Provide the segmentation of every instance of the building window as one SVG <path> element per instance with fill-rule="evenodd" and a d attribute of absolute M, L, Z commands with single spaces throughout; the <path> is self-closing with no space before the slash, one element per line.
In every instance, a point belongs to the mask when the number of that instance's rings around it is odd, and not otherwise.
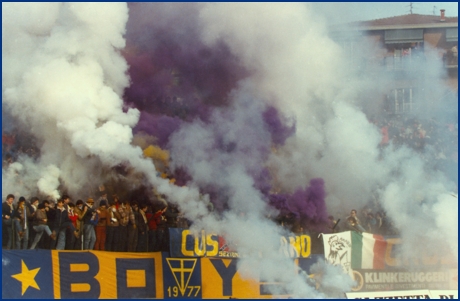
<path fill-rule="evenodd" d="M 384 65 L 387 70 L 403 70 L 416 69 L 420 67 L 423 62 L 424 54 L 424 50 L 423 43 L 407 43 L 405 44 L 394 44 L 390 47 L 388 47 L 389 51 L 389 56 L 384 57 L 383 62 Z"/>
<path fill-rule="evenodd" d="M 446 42 L 458 42 L 458 28 L 447 28 L 446 31 Z"/>
<path fill-rule="evenodd" d="M 414 101 L 416 97 L 416 89 L 411 87 L 409 88 L 405 88 L 393 89 L 387 96 L 387 104 L 386 108 L 389 113 L 397 114 L 408 113 L 412 112 L 415 108 L 415 104 Z"/>
<path fill-rule="evenodd" d="M 384 34 L 385 44 L 390 44 L 399 43 L 397 44 L 406 43 L 423 42 L 423 29 L 397 29 L 393 30 L 385 30 L 385 36 Z"/>

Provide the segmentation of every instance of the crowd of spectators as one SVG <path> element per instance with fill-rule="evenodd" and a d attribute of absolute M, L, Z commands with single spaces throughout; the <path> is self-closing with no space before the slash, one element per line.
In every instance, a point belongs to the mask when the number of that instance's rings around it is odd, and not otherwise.
<path fill-rule="evenodd" d="M 414 118 L 396 116 L 385 119 L 379 122 L 370 120 L 371 122 L 379 126 L 382 134 L 382 138 L 380 146 L 384 147 L 389 145 L 391 141 L 394 147 L 399 147 L 403 145 L 407 146 L 421 153 L 428 148 L 436 151 L 438 158 L 451 158 L 457 160 L 458 142 L 458 125 L 451 123 L 442 123 L 438 122 L 434 119 L 422 122 Z"/>
<path fill-rule="evenodd" d="M 106 192 L 102 192 L 98 199 L 89 198 L 84 201 L 79 199 L 75 202 L 67 195 L 62 196 L 57 202 L 46 200 L 41 201 L 35 196 L 28 202 L 23 196 L 14 204 L 15 197 L 11 194 L 7 196 L 6 200 L 2 205 L 3 233 L 3 249 L 32 249 L 81 250 L 101 250 L 119 252 L 142 252 L 169 251 L 169 245 L 168 228 L 188 228 L 191 224 L 181 214 L 176 206 L 166 201 L 162 195 L 157 195 L 157 202 L 145 202 L 139 203 L 135 201 L 120 200 L 116 194 L 109 198 Z"/>
<path fill-rule="evenodd" d="M 366 206 L 361 210 L 360 214 L 354 209 L 351 210 L 350 215 L 346 219 L 344 225 L 341 229 L 344 229 L 341 231 L 348 231 L 346 230 L 355 231 L 361 233 L 365 232 L 367 233 L 376 234 L 384 236 L 399 236 L 399 231 L 395 226 L 393 221 L 386 215 L 385 211 L 381 210 L 374 212 L 370 207 Z"/>
<path fill-rule="evenodd" d="M 413 150 L 419 154 L 432 169 L 441 171 L 447 175 L 454 182 L 458 181 L 457 171 L 458 159 L 458 123 L 441 123 L 434 119 L 423 121 L 413 118 L 398 116 L 393 116 L 379 121 L 371 119 L 370 121 L 379 127 L 382 135 L 380 146 L 382 150 L 390 146 L 394 148 L 398 148 L 405 146 Z"/>
<path fill-rule="evenodd" d="M 385 236 L 399 236 L 399 231 L 391 218 L 387 216 L 386 212 L 378 201 L 371 201 L 360 210 L 352 209 L 348 215 L 340 219 L 336 219 L 331 215 L 329 216 L 328 233 L 338 233 L 344 231 L 355 231 L 361 233 L 365 232 Z"/>
<path fill-rule="evenodd" d="M 10 194 L 2 205 L 3 231 L 3 249 L 32 249 L 81 250 L 98 250 L 120 252 L 142 252 L 169 251 L 169 233 L 168 228 L 190 228 L 191 222 L 183 217 L 176 205 L 167 202 L 164 195 L 156 195 L 156 200 L 141 203 L 125 200 L 121 201 L 117 195 L 113 195 L 108 199 L 106 191 L 102 191 L 97 199 L 89 198 L 84 201 L 79 199 L 75 202 L 67 195 L 62 196 L 56 203 L 50 200 L 39 201 L 36 196 L 27 201 L 23 196 L 14 204 L 15 196 Z M 353 209 L 347 217 L 337 220 L 330 216 L 326 232 L 333 233 L 348 231 L 364 232 L 389 236 L 395 236 L 399 234 L 392 221 L 386 215 L 380 204 L 376 200 L 363 207 L 359 212 Z M 293 216 L 279 216 L 276 220 L 280 226 L 296 234 L 302 234 L 306 233 L 315 236 L 310 229 L 303 229 Z"/>
<path fill-rule="evenodd" d="M 182 217 L 177 207 L 167 201 L 165 195 L 156 195 L 155 200 L 143 202 L 120 200 L 117 195 L 107 196 L 107 192 L 101 192 L 96 199 L 88 198 L 84 201 L 80 199 L 75 201 L 65 194 L 59 201 L 45 200 L 40 201 L 36 196 L 27 201 L 23 196 L 13 206 L 14 196 L 10 194 L 2 205 L 3 229 L 3 247 L 9 249 L 21 249 L 94 250 L 142 252 L 151 251 L 169 251 L 168 228 L 174 227 L 183 228 L 189 227 L 191 222 Z M 451 168 L 458 166 L 458 131 L 457 124 L 444 124 L 432 120 L 424 122 L 409 117 L 394 116 L 379 121 L 369 120 L 380 128 L 382 136 L 380 147 L 383 151 L 386 147 L 398 148 L 406 145 L 422 156 L 429 156 L 433 168 L 440 170 L 452 177 L 457 175 Z M 329 216 L 329 223 L 326 227 L 330 234 L 349 230 L 384 235 L 398 235 L 398 231 L 383 209 L 375 202 L 367 205 L 359 211 L 353 209 L 348 216 L 336 220 L 333 216 Z M 3 168 L 15 161 L 21 155 L 37 158 L 39 151 L 33 137 L 3 132 L 2 152 L 3 156 Z M 279 216 L 274 219 L 279 225 L 296 234 L 308 232 L 310 230 L 302 228 L 294 216 Z"/>
<path fill-rule="evenodd" d="M 312 239 L 321 233 L 337 233 L 345 231 L 355 231 L 361 233 L 365 232 L 385 236 L 398 236 L 399 232 L 394 223 L 394 222 L 386 213 L 379 202 L 375 200 L 369 202 L 363 207 L 360 210 L 352 209 L 349 214 L 336 219 L 333 215 L 329 215 L 326 224 L 320 225 L 314 229 L 305 228 L 301 226 L 301 221 L 292 214 L 280 215 L 275 220 L 279 226 L 295 234 L 310 234 Z"/>
<path fill-rule="evenodd" d="M 19 134 L 14 130 L 9 131 L 2 131 L 2 168 L 6 167 L 17 160 L 19 156 L 24 155 L 29 157 L 33 159 L 37 159 L 40 153 L 40 149 L 36 146 L 37 144 L 35 138 L 31 135 L 24 133 Z"/>
<path fill-rule="evenodd" d="M 329 223 L 328 227 L 329 233 L 338 233 L 344 231 L 353 231 L 363 233 L 363 232 L 385 236 L 398 236 L 399 232 L 394 223 L 386 214 L 384 210 L 380 208 L 372 208 L 369 206 L 364 206 L 360 212 L 354 209 L 351 210 L 349 215 L 342 219 L 335 219 L 331 214 L 329 217 Z"/>

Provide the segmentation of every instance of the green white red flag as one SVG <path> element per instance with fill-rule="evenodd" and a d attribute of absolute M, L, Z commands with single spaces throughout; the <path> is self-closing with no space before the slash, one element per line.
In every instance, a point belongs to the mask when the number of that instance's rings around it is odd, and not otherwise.
<path fill-rule="evenodd" d="M 352 269 L 385 269 L 385 255 L 387 243 L 383 236 L 369 233 L 358 233 L 352 230 L 351 234 L 352 244 L 352 252 L 351 265 Z"/>

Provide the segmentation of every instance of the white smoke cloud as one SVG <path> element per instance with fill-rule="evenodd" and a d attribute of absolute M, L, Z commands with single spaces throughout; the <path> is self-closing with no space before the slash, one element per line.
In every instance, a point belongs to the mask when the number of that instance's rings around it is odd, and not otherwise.
<path fill-rule="evenodd" d="M 458 244 L 454 243 L 458 241 L 458 211 L 456 210 L 450 214 L 445 214 L 450 211 L 451 211 L 455 208 L 458 208 L 458 194 L 444 194 L 446 193 L 438 195 L 438 202 L 433 205 L 432 210 L 434 214 L 436 227 L 435 228 L 441 230 L 436 233 L 430 233 L 434 236 L 440 236 L 440 240 L 448 243 L 452 250 L 453 255 L 456 257 L 458 263 Z"/>
<path fill-rule="evenodd" d="M 59 186 L 59 179 L 60 171 L 57 167 L 53 165 L 49 165 L 45 170 L 44 173 L 37 183 L 38 189 L 45 194 L 50 196 L 54 199 L 58 199 L 59 197 L 59 193 L 56 188 L 57 187 Z"/>
<path fill-rule="evenodd" d="M 33 176 L 23 178 L 31 182 L 24 182 L 24 187 L 38 186 L 39 192 L 58 198 L 59 176 L 72 193 L 82 192 L 88 185 L 88 179 L 98 175 L 97 170 L 102 165 L 89 157 L 96 155 L 105 166 L 114 166 L 129 158 L 142 159 L 141 150 L 131 147 L 132 132 L 130 128 L 137 123 L 139 112 L 133 109 L 123 110 L 122 92 L 127 87 L 129 80 L 126 74 L 127 64 L 118 51 L 126 45 L 123 36 L 128 15 L 127 4 L 79 3 L 38 3 L 34 4 L 2 3 L 3 59 L 6 63 L 3 68 L 3 100 L 14 117 L 24 124 L 40 141 L 42 155 L 34 167 L 28 166 L 27 173 L 31 175 L 31 170 L 45 171 L 44 175 L 37 171 Z M 57 166 L 61 171 L 53 171 L 55 177 L 46 172 L 47 166 Z M 5 187 L 9 179 L 3 179 L 3 190 L 6 194 L 9 187 Z"/>
<path fill-rule="evenodd" d="M 349 287 L 356 285 L 356 282 L 351 279 L 343 270 L 341 266 L 327 264 L 324 260 L 319 260 L 316 264 L 315 262 L 310 269 L 313 280 L 318 287 L 318 290 L 325 294 L 327 297 L 331 298 L 344 299 L 344 293 L 342 292 L 349 291 Z"/>
<path fill-rule="evenodd" d="M 228 196 L 228 209 L 220 219 L 209 217 L 194 222 L 193 228 L 197 230 L 203 228 L 219 233 L 225 233 L 225 238 L 235 244 L 242 257 L 238 265 L 245 268 L 247 277 L 260 277 L 268 281 L 281 281 L 289 284 L 284 287 L 295 297 L 306 297 L 323 296 L 310 286 L 302 275 L 295 272 L 295 264 L 279 251 L 281 229 L 266 217 L 274 212 L 268 208 L 260 192 L 254 188 L 254 183 L 248 172 L 252 166 L 264 166 L 264 159 L 260 154 L 257 158 L 257 146 L 251 145 L 263 139 L 251 139 L 251 131 L 256 135 L 266 135 L 269 142 L 269 133 L 263 129 L 263 122 L 257 112 L 267 104 L 274 104 L 278 107 L 285 107 L 288 116 L 296 112 L 302 116 L 296 116 L 301 137 L 310 136 L 303 128 L 308 125 L 313 133 L 318 133 L 307 111 L 307 106 L 316 99 L 328 95 L 332 97 L 329 78 L 322 73 L 314 74 L 314 70 L 322 70 L 339 80 L 339 75 L 333 70 L 334 62 L 339 59 L 340 48 L 321 34 L 326 30 L 322 24 L 310 30 L 306 30 L 314 18 L 303 5 L 291 4 L 205 4 L 199 15 L 204 25 L 203 38 L 208 45 L 224 41 L 234 53 L 254 74 L 231 95 L 235 105 L 221 113 L 216 112 L 211 119 L 211 126 L 196 122 L 183 127 L 170 138 L 172 163 L 186 167 L 195 182 L 202 185 L 213 184 L 223 187 Z M 222 137 L 224 144 L 236 142 L 235 149 L 228 151 L 216 150 L 214 136 Z M 323 49 L 305 47 L 317 39 L 325 43 Z M 331 59 L 331 66 L 320 58 Z"/>
<path fill-rule="evenodd" d="M 371 84 L 365 76 L 355 76 L 354 70 L 348 71 L 350 65 L 339 46 L 329 39 L 323 23 L 313 16 L 307 5 L 278 3 L 233 4 L 214 3 L 205 6 L 200 15 L 206 25 L 203 34 L 204 41 L 211 45 L 221 40 L 225 41 L 235 55 L 251 68 L 254 75 L 249 79 L 254 85 L 253 94 L 272 101 L 275 106 L 288 115 L 294 115 L 297 122 L 297 132 L 277 154 L 272 156 L 271 163 L 277 170 L 278 179 L 283 179 L 284 188 L 290 191 L 314 177 L 321 177 L 325 179 L 328 195 L 328 207 L 336 210 L 348 208 L 341 214 L 346 215 L 350 209 L 363 206 L 377 190 L 381 192 L 380 200 L 388 214 L 400 230 L 407 251 L 421 247 L 420 243 L 434 237 L 433 226 L 437 226 L 436 231 L 447 228 L 456 229 L 457 203 L 450 203 L 452 213 L 438 208 L 445 208 L 436 201 L 439 195 L 454 188 L 454 184 L 440 173 L 430 169 L 423 156 L 405 147 L 395 150 L 390 147 L 380 155 L 377 147 L 381 138 L 378 128 L 368 122 L 363 112 L 356 105 L 354 99 L 368 84 L 380 91 L 379 85 L 388 83 L 389 77 Z M 442 69 L 439 61 L 429 59 L 432 55 L 427 47 L 427 61 L 433 62 L 422 67 L 427 69 L 426 78 L 431 80 L 440 78 Z M 446 239 L 447 244 L 456 255 L 457 235 L 454 230 L 453 236 Z"/>

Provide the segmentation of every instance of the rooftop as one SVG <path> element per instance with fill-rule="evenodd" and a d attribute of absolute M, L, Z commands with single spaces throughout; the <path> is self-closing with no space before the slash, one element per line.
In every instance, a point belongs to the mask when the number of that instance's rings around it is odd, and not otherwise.
<path fill-rule="evenodd" d="M 344 24 L 332 25 L 329 29 L 333 32 L 340 32 L 352 30 L 360 31 L 364 30 L 369 31 L 376 30 L 399 29 L 432 28 L 447 28 L 458 27 L 458 17 L 444 17 L 444 21 L 441 21 L 441 16 L 439 15 L 406 14 L 406 15 L 397 16 L 379 19 L 364 21 L 360 21 Z"/>
<path fill-rule="evenodd" d="M 366 21 L 353 22 L 348 25 L 355 26 L 381 26 L 404 25 L 440 24 L 447 23 L 458 23 L 458 17 L 444 17 L 445 21 L 441 21 L 440 15 L 430 15 L 410 14 L 405 15 L 397 16 L 385 18 Z"/>

